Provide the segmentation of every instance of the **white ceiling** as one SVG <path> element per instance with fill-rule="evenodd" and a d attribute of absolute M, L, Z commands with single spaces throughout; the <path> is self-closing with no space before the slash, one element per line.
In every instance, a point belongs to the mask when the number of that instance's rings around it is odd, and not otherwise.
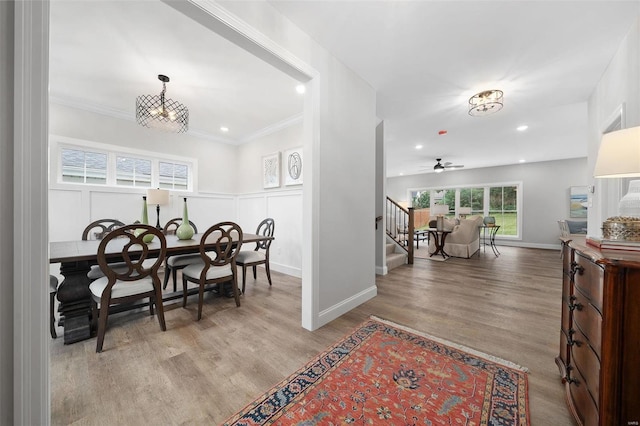
<path fill-rule="evenodd" d="M 189 108 L 190 122 L 189 133 L 228 143 L 237 144 L 273 127 L 299 118 L 303 108 L 303 97 L 295 92 L 298 82 L 159 1 L 80 1 L 52 0 L 50 23 L 50 93 L 52 102 L 74 106 L 135 120 L 135 98 L 139 95 L 159 95 L 162 87 L 157 74 L 166 74 L 171 80 L 167 85 L 167 97 L 181 102 Z M 229 128 L 228 134 L 220 131 L 221 125 Z"/>
<path fill-rule="evenodd" d="M 431 171 L 437 157 L 472 168 L 519 163 L 521 159 L 531 162 L 587 156 L 587 100 L 639 13 L 639 1 L 320 1 L 294 1 L 268 0 L 272 5 L 377 89 L 377 116 L 384 120 L 387 145 L 387 175 L 414 174 L 424 170 Z M 490 116 L 474 117 L 468 115 L 467 103 L 470 96 L 486 89 L 504 90 L 504 109 Z M 526 132 L 515 131 L 521 123 L 530 126 Z M 438 136 L 440 129 L 449 131 L 445 136 Z M 421 150 L 414 149 L 417 144 L 424 145 Z"/>
<path fill-rule="evenodd" d="M 292 1 L 268 0 L 271 4 L 362 77 L 377 91 L 377 116 L 384 120 L 387 145 L 387 176 L 431 171 L 436 158 L 471 168 L 569 158 L 586 156 L 587 122 L 587 100 L 640 11 L 640 1 L 454 1 Z M 239 144 L 268 129 L 298 118 L 304 103 L 294 89 L 296 81 L 158 1 L 51 1 L 50 90 L 52 101 L 134 119 L 135 96 L 161 93 L 157 74 L 168 74 L 167 96 L 190 107 L 190 133 L 225 142 Z M 492 116 L 472 117 L 467 114 L 467 99 L 475 93 L 492 88 L 504 90 L 504 108 Z M 514 130 L 523 123 L 530 127 L 525 133 Z M 220 132 L 220 125 L 231 128 L 228 134 Z M 447 135 L 439 136 L 439 130 L 447 130 Z"/>

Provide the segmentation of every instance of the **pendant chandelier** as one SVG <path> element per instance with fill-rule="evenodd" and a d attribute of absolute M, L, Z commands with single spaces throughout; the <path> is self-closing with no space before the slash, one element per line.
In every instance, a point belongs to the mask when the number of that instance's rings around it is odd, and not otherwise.
<path fill-rule="evenodd" d="M 474 116 L 482 116 L 491 114 L 497 112 L 503 108 L 503 91 L 499 90 L 487 90 L 476 94 L 469 99 L 469 115 Z"/>
<path fill-rule="evenodd" d="M 182 133 L 187 132 L 188 128 L 189 113 L 187 107 L 179 102 L 171 99 L 165 98 L 166 84 L 170 81 L 169 77 L 162 75 L 158 75 L 158 79 L 162 82 L 162 90 L 160 95 L 141 95 L 136 98 L 136 120 L 140 125 L 151 128 L 155 128 L 167 132 Z"/>

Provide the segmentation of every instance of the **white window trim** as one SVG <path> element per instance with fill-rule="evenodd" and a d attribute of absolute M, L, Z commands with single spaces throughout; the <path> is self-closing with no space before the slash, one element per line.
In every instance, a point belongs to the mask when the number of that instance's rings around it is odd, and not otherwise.
<path fill-rule="evenodd" d="M 92 189 L 130 189 L 135 190 L 146 189 L 146 187 L 116 185 L 116 156 L 121 155 L 150 160 L 152 164 L 152 179 L 151 188 L 159 187 L 159 161 L 188 165 L 191 172 L 189 179 L 189 186 L 187 190 L 175 189 L 169 189 L 173 192 L 185 194 L 193 194 L 197 193 L 198 160 L 196 158 L 186 157 L 163 153 L 158 153 L 121 146 L 55 135 L 50 135 L 50 165 L 49 184 L 50 188 L 59 189 L 79 188 Z M 63 182 L 62 177 L 61 150 L 65 148 L 97 152 L 107 154 L 107 184 L 95 184 Z"/>
<path fill-rule="evenodd" d="M 522 208 L 524 188 L 523 181 L 509 181 L 505 182 L 483 183 L 450 185 L 446 186 L 416 187 L 407 189 L 407 200 L 412 200 L 411 194 L 416 191 L 453 190 L 464 188 L 485 188 L 484 206 L 485 210 L 485 215 L 489 210 L 489 197 L 487 192 L 489 187 L 496 187 L 515 186 L 518 188 L 517 203 L 517 211 L 518 215 L 517 228 L 517 235 L 512 236 L 508 235 L 496 235 L 496 239 L 511 240 L 522 240 L 523 212 Z M 459 207 L 459 194 L 456 190 L 456 212 Z M 433 193 L 431 197 L 431 202 L 434 202 Z"/>

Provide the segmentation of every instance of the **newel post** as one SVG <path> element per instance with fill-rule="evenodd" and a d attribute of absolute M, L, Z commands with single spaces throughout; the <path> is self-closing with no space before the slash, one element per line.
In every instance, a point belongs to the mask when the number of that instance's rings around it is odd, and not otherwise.
<path fill-rule="evenodd" d="M 408 211 L 408 218 L 409 216 L 408 225 L 407 235 L 408 257 L 408 264 L 414 264 L 414 208 L 409 206 Z"/>

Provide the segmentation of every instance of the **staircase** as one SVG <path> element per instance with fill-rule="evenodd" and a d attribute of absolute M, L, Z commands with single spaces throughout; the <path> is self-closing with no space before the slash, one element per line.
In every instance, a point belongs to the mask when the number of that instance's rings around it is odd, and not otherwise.
<path fill-rule="evenodd" d="M 408 255 L 404 250 L 398 254 L 396 251 L 396 244 L 392 243 L 386 243 L 386 260 L 387 272 L 388 272 L 397 267 L 406 264 Z"/>
<path fill-rule="evenodd" d="M 386 235 L 390 240 L 395 242 L 391 248 L 387 244 L 387 267 L 389 271 L 389 256 L 391 256 L 394 267 L 407 263 L 413 265 L 414 253 L 414 209 L 410 207 L 406 209 L 387 196 L 386 201 Z M 395 254 L 402 255 L 403 259 L 401 262 Z M 402 250 L 402 253 L 394 253 L 398 249 Z"/>

